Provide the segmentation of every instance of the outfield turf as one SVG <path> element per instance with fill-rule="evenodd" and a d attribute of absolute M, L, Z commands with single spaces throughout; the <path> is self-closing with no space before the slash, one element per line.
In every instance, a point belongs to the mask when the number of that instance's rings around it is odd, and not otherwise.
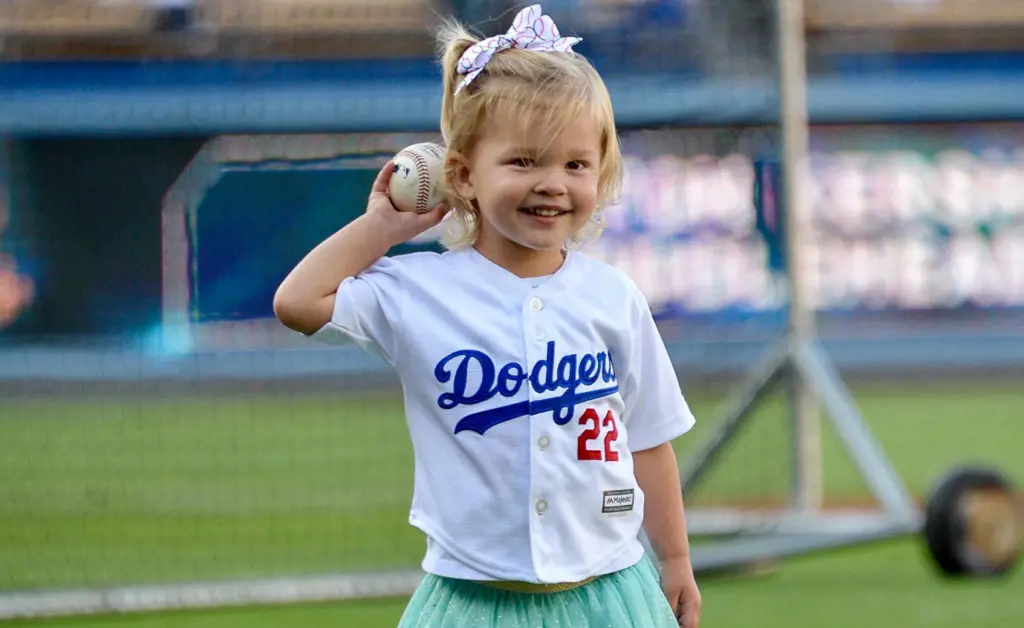
<path fill-rule="evenodd" d="M 0 590 L 323 572 L 415 566 L 422 554 L 422 538 L 406 524 L 411 474 L 411 447 L 394 397 L 289 397 L 249 394 L 247 399 L 6 400 L 0 411 Z M 916 626 L 1013 625 L 1024 620 L 1020 583 L 947 585 L 932 577 L 914 544 L 902 543 L 794 561 L 766 580 L 707 582 L 708 625 L 741 626 Z M 1024 482 L 1024 458 L 1019 457 L 1019 443 L 1024 442 L 1024 396 L 1013 383 L 856 386 L 858 404 L 912 491 L 920 495 L 951 465 L 964 460 L 992 463 Z M 401 601 L 33 623 L 37 625 L 108 626 L 382 626 L 393 625 L 403 605 Z M 769 404 L 693 500 L 758 500 L 773 497 L 785 486 L 785 414 L 780 404 Z M 867 496 L 833 439 L 825 438 L 826 486 L 831 502 L 861 503 Z M 699 419 L 710 418 L 711 398 L 690 392 Z M 681 457 L 698 438 L 680 439 Z"/>
<path fill-rule="evenodd" d="M 755 578 L 706 580 L 701 582 L 704 605 L 702 628 L 945 628 L 1003 628 L 1024 625 L 1024 578 L 1019 571 L 1009 580 L 950 582 L 937 578 L 922 557 L 920 544 L 911 539 L 898 542 L 801 558 L 785 562 L 777 572 Z M 352 603 L 294 606 L 275 608 L 248 608 L 131 616 L 10 622 L 10 627 L 41 628 L 224 628 L 357 628 L 394 628 L 404 608 L 404 599 Z"/>

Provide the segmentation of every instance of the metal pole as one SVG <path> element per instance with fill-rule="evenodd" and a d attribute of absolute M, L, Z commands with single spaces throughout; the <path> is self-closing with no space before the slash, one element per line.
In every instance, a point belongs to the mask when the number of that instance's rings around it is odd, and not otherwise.
<path fill-rule="evenodd" d="M 776 0 L 778 65 L 779 75 L 780 122 L 782 139 L 783 215 L 784 242 L 789 283 L 788 332 L 792 338 L 811 340 L 815 335 L 814 308 L 807 295 L 807 265 L 802 254 L 804 244 L 810 235 L 804 232 L 809 223 L 804 191 L 805 177 L 809 175 L 809 146 L 803 0 Z M 791 398 L 793 413 L 794 457 L 792 493 L 796 509 L 815 510 L 821 507 L 823 494 L 822 479 L 820 415 L 814 393 L 794 370 L 792 376 Z"/>

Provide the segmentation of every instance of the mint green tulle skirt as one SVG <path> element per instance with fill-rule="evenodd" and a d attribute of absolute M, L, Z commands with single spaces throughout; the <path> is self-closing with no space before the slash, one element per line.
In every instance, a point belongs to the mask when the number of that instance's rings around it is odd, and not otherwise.
<path fill-rule="evenodd" d="M 555 593 L 523 593 L 501 590 L 470 581 L 450 579 L 428 573 L 411 599 L 399 624 L 399 628 L 675 628 L 679 625 L 660 587 L 658 571 L 646 555 L 643 560 L 631 567 L 596 579 L 577 588 Z"/>

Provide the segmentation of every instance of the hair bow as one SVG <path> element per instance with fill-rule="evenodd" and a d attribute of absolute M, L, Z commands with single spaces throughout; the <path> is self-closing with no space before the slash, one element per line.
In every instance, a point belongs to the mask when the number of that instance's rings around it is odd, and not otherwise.
<path fill-rule="evenodd" d="M 483 70 L 493 55 L 501 51 L 514 48 L 547 52 L 570 52 L 573 46 L 582 40 L 578 37 L 562 37 L 552 19 L 546 15 L 542 15 L 540 5 L 532 5 L 518 13 L 509 30 L 504 34 L 490 37 L 479 42 L 468 49 L 459 60 L 457 73 L 465 76 L 456 89 L 455 94 L 475 79 Z"/>

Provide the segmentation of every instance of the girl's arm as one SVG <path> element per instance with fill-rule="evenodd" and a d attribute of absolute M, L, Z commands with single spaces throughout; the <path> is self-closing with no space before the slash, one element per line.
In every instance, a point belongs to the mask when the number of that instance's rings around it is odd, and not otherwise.
<path fill-rule="evenodd" d="M 365 214 L 355 220 L 329 237 L 307 254 L 283 281 L 276 292 L 273 304 L 275 315 L 288 328 L 310 336 L 330 321 L 333 313 L 335 293 L 343 280 L 361 273 L 385 254 L 392 247 L 410 240 L 440 222 L 448 208 L 443 203 L 428 213 L 401 212 L 394 208 L 388 196 L 388 184 L 394 165 L 389 161 L 378 174 L 370 194 Z"/>
<path fill-rule="evenodd" d="M 676 456 L 670 442 L 653 448 L 633 453 L 634 471 L 639 486 L 645 495 L 644 528 L 659 559 L 664 562 L 680 559 L 689 560 L 690 554 L 679 473 Z"/>
<path fill-rule="evenodd" d="M 645 495 L 644 529 L 661 563 L 661 585 L 667 599 L 680 625 L 686 628 L 699 628 L 702 599 L 692 567 L 677 460 L 670 443 L 665 443 L 656 447 L 633 453 L 634 471 L 639 486 Z"/>

